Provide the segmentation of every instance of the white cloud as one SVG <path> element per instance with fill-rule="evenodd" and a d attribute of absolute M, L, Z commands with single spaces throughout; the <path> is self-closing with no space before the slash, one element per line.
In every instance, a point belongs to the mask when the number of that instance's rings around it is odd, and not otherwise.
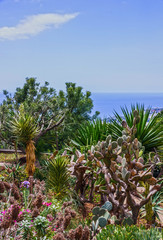
<path fill-rule="evenodd" d="M 77 17 L 78 13 L 68 14 L 57 14 L 50 13 L 46 14 L 41 14 L 29 16 L 23 20 L 21 20 L 19 24 L 13 27 L 6 27 L 8 26 L 2 27 L 0 29 L 0 40 L 6 40 L 4 39 L 12 40 L 28 38 L 31 36 L 32 36 L 36 35 L 45 30 L 48 28 L 54 27 L 56 28 L 65 23 Z"/>

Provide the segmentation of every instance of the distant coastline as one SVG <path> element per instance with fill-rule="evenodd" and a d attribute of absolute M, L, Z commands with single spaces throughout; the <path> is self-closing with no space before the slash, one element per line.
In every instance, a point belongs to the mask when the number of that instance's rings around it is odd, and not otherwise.
<path fill-rule="evenodd" d="M 162 110 L 163 110 L 163 93 L 92 93 L 92 97 L 94 105 L 93 113 L 96 111 L 100 111 L 100 117 L 104 118 L 106 117 L 107 118 L 114 115 L 114 110 L 118 112 L 120 114 L 122 113 L 121 108 L 126 106 L 129 110 L 131 107 L 131 105 L 139 104 L 142 105 L 142 103 L 145 107 L 145 109 L 150 108 L 151 108 L 151 114 L 154 112 L 158 112 Z"/>

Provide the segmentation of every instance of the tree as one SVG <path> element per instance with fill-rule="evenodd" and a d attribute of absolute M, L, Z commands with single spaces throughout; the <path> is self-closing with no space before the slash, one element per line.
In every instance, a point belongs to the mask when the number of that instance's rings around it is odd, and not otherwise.
<path fill-rule="evenodd" d="M 34 118 L 35 123 L 39 129 L 38 133 L 33 140 L 36 145 L 40 138 L 44 136 L 49 134 L 50 131 L 58 129 L 63 132 L 70 132 L 76 126 L 80 123 L 85 121 L 91 118 L 90 115 L 93 105 L 92 101 L 90 97 L 91 93 L 87 90 L 84 94 L 81 87 L 77 87 L 75 83 L 66 83 L 66 92 L 61 90 L 58 94 L 54 88 L 50 87 L 48 81 L 42 86 L 37 82 L 35 78 L 27 78 L 25 83 L 22 88 L 17 88 L 15 93 L 13 95 L 4 90 L 5 99 L 0 106 L 0 139 L 8 145 L 14 145 L 10 137 L 10 133 L 6 127 L 6 121 L 12 120 L 12 118 L 19 110 L 20 105 L 23 104 L 25 113 L 27 113 Z M 20 143 L 17 147 L 21 148 Z"/>

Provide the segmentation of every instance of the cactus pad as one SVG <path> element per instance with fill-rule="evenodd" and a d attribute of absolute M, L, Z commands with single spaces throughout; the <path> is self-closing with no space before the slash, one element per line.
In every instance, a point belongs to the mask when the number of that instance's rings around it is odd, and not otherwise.
<path fill-rule="evenodd" d="M 94 207 L 92 211 L 93 215 L 97 215 L 99 213 L 100 207 L 96 206 L 98 207 Z"/>
<path fill-rule="evenodd" d="M 112 143 L 112 149 L 118 148 L 117 147 L 117 143 L 118 142 L 114 141 Z"/>
<path fill-rule="evenodd" d="M 106 201 L 105 203 L 101 208 L 105 209 L 109 211 L 113 210 L 112 209 L 112 203 L 110 201 Z"/>
<path fill-rule="evenodd" d="M 107 223 L 107 219 L 103 217 L 100 217 L 98 221 L 99 221 L 99 226 L 101 227 L 105 227 Z"/>

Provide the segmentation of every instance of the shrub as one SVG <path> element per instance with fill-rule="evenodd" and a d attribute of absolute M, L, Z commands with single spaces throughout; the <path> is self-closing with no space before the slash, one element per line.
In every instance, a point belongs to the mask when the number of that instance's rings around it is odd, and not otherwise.
<path fill-rule="evenodd" d="M 140 228 L 136 226 L 124 226 L 126 227 L 111 225 L 109 225 L 99 233 L 96 237 L 97 240 L 105 240 L 103 239 L 112 240 L 161 240 L 162 238 L 163 230 L 161 234 L 161 232 L 160 229 L 153 228 L 146 230 L 145 228 L 141 226 Z"/>

